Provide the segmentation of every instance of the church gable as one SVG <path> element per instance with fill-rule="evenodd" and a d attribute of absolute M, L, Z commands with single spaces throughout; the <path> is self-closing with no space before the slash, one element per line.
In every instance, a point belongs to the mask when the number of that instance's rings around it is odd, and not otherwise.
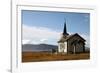
<path fill-rule="evenodd" d="M 84 52 L 85 46 L 84 48 L 85 44 L 85 39 L 80 36 L 80 35 L 76 33 L 77 34 L 73 34 L 67 41 L 68 41 L 68 53 L 73 53 Z"/>
<path fill-rule="evenodd" d="M 75 34 L 74 34 L 67 39 L 68 40 L 80 40 L 84 42 L 87 41 L 77 33 Z"/>

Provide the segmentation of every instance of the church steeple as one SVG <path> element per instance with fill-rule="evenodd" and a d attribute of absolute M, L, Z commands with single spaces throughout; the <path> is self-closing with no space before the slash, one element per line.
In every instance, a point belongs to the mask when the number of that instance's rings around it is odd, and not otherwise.
<path fill-rule="evenodd" d="M 63 35 L 70 35 L 67 33 L 66 26 L 66 19 L 64 23 Z"/>

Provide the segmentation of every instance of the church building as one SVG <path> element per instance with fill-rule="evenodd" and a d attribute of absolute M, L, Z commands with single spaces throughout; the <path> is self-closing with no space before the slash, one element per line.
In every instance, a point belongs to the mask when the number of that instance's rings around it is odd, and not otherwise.
<path fill-rule="evenodd" d="M 67 33 L 66 25 L 66 21 L 64 24 L 64 27 L 62 35 L 58 42 L 58 53 L 68 54 L 72 54 L 85 52 L 85 42 L 86 40 L 77 33 L 69 35 L 71 34 Z"/>

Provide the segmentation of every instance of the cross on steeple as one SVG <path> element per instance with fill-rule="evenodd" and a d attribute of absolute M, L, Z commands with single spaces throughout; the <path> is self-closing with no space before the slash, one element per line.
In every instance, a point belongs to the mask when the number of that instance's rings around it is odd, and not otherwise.
<path fill-rule="evenodd" d="M 66 26 L 66 18 L 64 24 L 63 35 L 70 35 L 67 33 Z"/>

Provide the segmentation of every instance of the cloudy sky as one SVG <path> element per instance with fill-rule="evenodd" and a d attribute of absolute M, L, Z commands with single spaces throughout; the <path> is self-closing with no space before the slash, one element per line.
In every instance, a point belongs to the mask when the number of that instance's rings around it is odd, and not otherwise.
<path fill-rule="evenodd" d="M 89 41 L 90 37 L 90 14 L 88 13 L 80 13 L 64 12 L 56 12 L 40 11 L 36 11 L 26 10 L 22 10 L 22 40 L 23 44 L 38 44 L 43 43 L 57 45 L 57 42 L 61 36 L 61 33 L 62 35 L 65 20 L 66 18 L 67 30 L 67 31 L 69 34 L 78 33 L 84 38 L 85 38 L 87 42 L 86 41 L 86 46 L 88 46 L 89 48 L 90 44 L 89 46 L 90 42 L 89 44 L 90 39 Z"/>

